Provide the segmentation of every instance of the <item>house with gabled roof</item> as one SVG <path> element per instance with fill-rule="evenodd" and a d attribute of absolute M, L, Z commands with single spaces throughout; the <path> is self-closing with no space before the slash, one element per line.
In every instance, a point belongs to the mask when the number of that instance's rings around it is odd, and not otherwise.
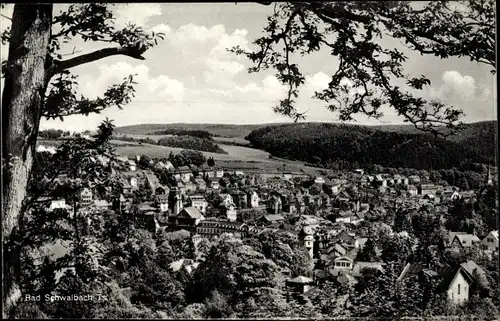
<path fill-rule="evenodd" d="M 291 291 L 297 292 L 303 294 L 309 291 L 313 283 L 313 279 L 301 275 L 286 281 L 287 286 L 288 286 L 293 290 Z"/>
<path fill-rule="evenodd" d="M 421 184 L 419 187 L 419 192 L 421 195 L 430 194 L 436 194 L 437 190 L 438 190 L 436 185 L 432 184 Z"/>
<path fill-rule="evenodd" d="M 406 185 L 406 188 L 408 195 L 413 196 L 418 194 L 418 188 L 416 186 L 412 185 Z"/>
<path fill-rule="evenodd" d="M 456 234 L 450 245 L 450 247 L 454 250 L 458 251 L 463 248 L 467 248 L 471 247 L 475 244 L 481 243 L 480 242 L 480 240 L 476 235 L 472 234 Z"/>
<path fill-rule="evenodd" d="M 185 207 L 178 213 L 180 214 L 175 215 L 172 219 L 176 227 L 185 229 L 189 231 L 193 230 L 199 222 L 205 219 L 201 212 L 195 207 Z"/>
<path fill-rule="evenodd" d="M 170 263 L 169 268 L 170 268 L 172 272 L 178 272 L 182 269 L 183 269 L 190 274 L 197 268 L 200 263 L 195 261 L 191 259 L 181 259 Z"/>
<path fill-rule="evenodd" d="M 460 194 L 457 190 L 454 190 L 450 191 L 445 191 L 441 192 L 440 197 L 442 202 L 452 202 L 459 199 L 460 198 Z"/>
<path fill-rule="evenodd" d="M 499 248 L 499 235 L 498 230 L 497 230 L 489 232 L 480 242 L 482 248 L 483 248 L 488 251 L 493 252 L 498 252 Z"/>
<path fill-rule="evenodd" d="M 207 187 L 211 188 L 209 189 L 218 190 L 220 187 L 219 180 L 215 178 L 208 178 L 207 181 Z"/>
<path fill-rule="evenodd" d="M 284 221 L 284 217 L 282 215 L 276 214 L 268 214 L 270 215 L 266 215 L 262 216 L 260 220 L 265 223 L 270 224 L 272 224 L 282 222 Z"/>
<path fill-rule="evenodd" d="M 436 279 L 439 283 L 437 288 L 438 292 L 442 292 L 446 293 L 448 298 L 451 303 L 458 305 L 466 303 L 469 299 L 469 289 L 473 282 L 473 278 L 465 268 L 460 265 L 448 266 L 439 267 L 435 269 L 431 269 L 418 262 L 407 264 L 398 278 L 398 282 L 413 275 L 425 275 L 428 277 Z"/>
<path fill-rule="evenodd" d="M 335 276 L 337 276 L 341 274 L 348 274 L 350 270 L 352 270 L 354 262 L 354 258 L 347 255 L 346 255 L 335 258 L 333 261 L 333 268 L 329 268 L 331 274 Z"/>
<path fill-rule="evenodd" d="M 169 198 L 167 194 L 157 194 L 155 197 L 155 204 L 159 207 L 161 212 L 168 212 L 169 206 L 168 202 L 168 198 Z"/>
<path fill-rule="evenodd" d="M 354 247 L 355 245 L 355 239 L 356 241 L 355 233 L 348 232 L 344 230 L 343 230 L 339 232 L 339 233 L 332 237 L 332 239 L 336 242 L 338 242 L 349 245 L 349 246 Z"/>
<path fill-rule="evenodd" d="M 215 177 L 218 178 L 222 178 L 224 175 L 224 169 L 220 168 L 215 168 Z"/>
<path fill-rule="evenodd" d="M 207 188 L 206 182 L 201 178 L 196 178 L 195 180 L 195 184 L 198 190 L 203 191 L 205 191 Z"/>
<path fill-rule="evenodd" d="M 449 233 L 448 231 L 448 245 L 452 245 L 451 244 L 453 241 L 456 235 L 464 235 L 468 233 L 466 232 L 461 231 L 455 232 L 450 231 Z"/>
<path fill-rule="evenodd" d="M 353 276 L 358 277 L 361 275 L 361 271 L 364 269 L 375 269 L 381 271 L 379 272 L 384 272 L 384 266 L 387 264 L 383 262 L 371 262 L 355 261 L 351 272 L 349 273 Z"/>
<path fill-rule="evenodd" d="M 191 206 L 197 208 L 203 215 L 204 213 L 205 215 L 208 204 L 208 203 L 203 195 L 190 195 L 192 196 L 188 196 L 187 203 L 188 206 Z"/>
<path fill-rule="evenodd" d="M 225 215 L 227 220 L 231 222 L 235 222 L 237 219 L 237 213 L 235 205 L 231 203 L 232 204 L 227 204 L 221 203 L 220 210 L 223 215 Z"/>

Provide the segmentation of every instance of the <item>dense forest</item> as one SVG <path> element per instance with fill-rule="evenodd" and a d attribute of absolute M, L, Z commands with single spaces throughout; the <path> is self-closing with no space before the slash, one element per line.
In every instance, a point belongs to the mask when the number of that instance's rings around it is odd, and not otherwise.
<path fill-rule="evenodd" d="M 437 138 L 427 134 L 417 134 L 378 130 L 367 127 L 320 123 L 307 123 L 305 124 L 291 124 L 270 126 L 252 131 L 246 138 L 251 143 L 253 147 L 265 150 L 274 156 L 303 161 L 331 168 L 340 169 L 377 164 L 383 166 L 422 169 L 447 169 L 462 166 L 467 163 L 485 163 L 494 164 L 495 154 L 495 139 L 494 130 L 475 131 L 473 135 L 464 136 L 459 140 Z"/>
<path fill-rule="evenodd" d="M 200 151 L 203 151 L 216 153 L 227 154 L 219 145 L 211 140 L 190 136 L 179 136 L 177 137 L 165 137 L 159 140 L 158 141 L 158 145 L 188 149 Z"/>
<path fill-rule="evenodd" d="M 223 154 L 228 154 L 218 144 L 210 139 L 206 139 L 193 136 L 178 136 L 166 137 L 162 138 L 157 141 L 148 137 L 146 138 L 137 138 L 131 137 L 124 135 L 126 136 L 113 137 L 116 139 L 124 141 L 132 141 L 142 143 L 157 145 L 180 148 L 201 151 Z"/>

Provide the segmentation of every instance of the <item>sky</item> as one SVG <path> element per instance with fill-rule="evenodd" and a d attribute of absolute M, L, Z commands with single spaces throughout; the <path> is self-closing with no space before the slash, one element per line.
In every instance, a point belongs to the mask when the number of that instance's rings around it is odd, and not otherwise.
<path fill-rule="evenodd" d="M 110 108 L 97 115 L 67 117 L 63 120 L 42 120 L 41 129 L 56 128 L 73 131 L 94 130 L 104 118 L 113 119 L 116 126 L 150 123 L 212 123 L 245 124 L 284 122 L 293 121 L 288 118 L 274 113 L 272 109 L 285 95 L 286 90 L 277 80 L 272 70 L 250 74 L 246 70 L 253 64 L 244 57 L 227 52 L 227 48 L 238 45 L 244 48 L 252 48 L 252 41 L 261 35 L 268 15 L 272 13 L 273 7 L 252 3 L 145 3 L 135 4 L 116 4 L 113 8 L 117 26 L 124 26 L 126 22 L 133 22 L 147 29 L 165 33 L 165 40 L 145 53 L 146 60 L 138 60 L 124 56 L 113 56 L 70 70 L 79 77 L 78 92 L 87 97 L 97 97 L 109 86 L 120 81 L 130 74 L 137 74 L 136 97 L 121 110 L 115 107 Z M 443 60 L 409 51 L 391 39 L 381 39 L 381 45 L 395 46 L 409 57 L 404 70 L 413 76 L 426 75 L 432 84 L 421 93 L 423 98 L 439 100 L 465 111 L 464 122 L 471 122 L 496 119 L 496 77 L 490 73 L 490 67 L 472 62 L 466 58 L 460 59 L 456 58 Z M 307 78 L 296 104 L 300 112 L 308 109 L 306 121 L 330 122 L 337 121 L 338 115 L 327 110 L 325 104 L 312 98 L 314 92 L 325 87 L 336 68 L 337 61 L 325 51 L 300 59 L 300 65 Z M 398 116 L 388 107 L 384 107 L 384 116 L 378 120 L 356 115 L 357 123 L 367 125 L 394 124 L 402 123 L 402 118 Z M 61 49 L 61 53 L 71 53 L 74 46 L 81 55 L 104 47 L 100 44 L 75 40 Z M 1 13 L 7 16 L 12 16 L 13 5 L 8 5 Z M 10 24 L 9 20 L 1 17 L 1 30 Z M 2 59 L 6 59 L 8 48 L 2 45 L 1 50 Z M 54 14 L 68 5 L 55 4 Z"/>

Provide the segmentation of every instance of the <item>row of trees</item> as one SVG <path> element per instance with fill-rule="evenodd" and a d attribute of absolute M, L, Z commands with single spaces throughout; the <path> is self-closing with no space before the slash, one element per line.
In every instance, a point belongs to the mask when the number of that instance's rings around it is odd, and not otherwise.
<path fill-rule="evenodd" d="M 166 135 L 187 136 L 191 136 L 211 140 L 213 135 L 209 132 L 202 130 L 188 130 L 171 128 L 166 130 L 156 131 L 149 134 L 154 135 Z"/>
<path fill-rule="evenodd" d="M 158 140 L 157 144 L 159 145 L 173 147 L 195 150 L 200 151 L 210 152 L 214 153 L 227 154 L 217 143 L 212 140 L 208 139 L 189 136 L 179 136 L 177 137 L 165 137 Z"/>
<path fill-rule="evenodd" d="M 68 131 L 66 131 L 51 129 L 47 129 L 49 130 L 40 130 L 38 134 L 38 137 L 48 139 L 57 139 L 61 137 L 66 137 L 71 135 L 72 134 Z"/>

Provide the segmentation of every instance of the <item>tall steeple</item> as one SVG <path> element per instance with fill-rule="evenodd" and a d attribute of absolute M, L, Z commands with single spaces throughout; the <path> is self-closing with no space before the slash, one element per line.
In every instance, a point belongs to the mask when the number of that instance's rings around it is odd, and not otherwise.
<path fill-rule="evenodd" d="M 492 184 L 493 186 L 493 182 L 491 176 L 490 167 L 491 166 L 487 165 L 487 175 L 486 184 L 491 186 Z"/>

